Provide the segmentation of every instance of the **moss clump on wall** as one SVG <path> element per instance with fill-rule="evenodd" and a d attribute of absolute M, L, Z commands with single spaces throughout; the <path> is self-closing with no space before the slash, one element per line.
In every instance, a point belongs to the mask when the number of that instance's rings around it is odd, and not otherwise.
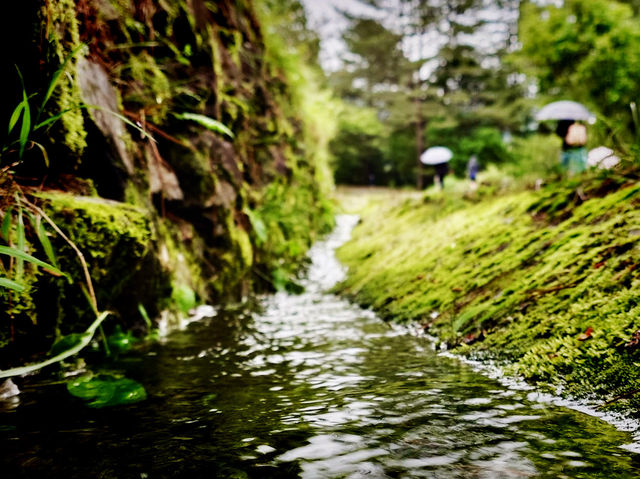
<path fill-rule="evenodd" d="M 112 311 L 114 319 L 107 325 L 120 324 L 129 328 L 139 321 L 137 310 L 138 302 L 144 303 L 147 298 L 153 298 L 149 310 L 157 314 L 157 299 L 170 294 L 168 273 L 158 266 L 154 258 L 155 235 L 151 221 L 145 211 L 132 206 L 95 197 L 81 197 L 60 193 L 39 194 L 44 210 L 65 235 L 82 253 L 87 265 L 100 309 Z M 3 311 L 0 320 L 0 328 L 3 338 L 12 338 L 11 357 L 2 357 L 3 362 L 11 362 L 27 357 L 44 345 L 51 345 L 56 337 L 84 330 L 96 318 L 88 296 L 88 288 L 81 262 L 71 245 L 56 233 L 50 237 L 60 269 L 72 280 L 39 272 L 28 293 L 32 301 L 21 301 L 21 308 L 5 308 L 11 304 L 11 298 L 2 297 Z M 34 254 L 41 255 L 35 243 L 32 247 Z"/>
<path fill-rule="evenodd" d="M 52 0 L 45 3 L 43 10 L 43 15 L 46 26 L 47 40 L 55 52 L 56 60 L 52 64 L 52 71 L 67 60 L 68 66 L 65 70 L 65 74 L 61 76 L 55 94 L 58 111 L 67 111 L 60 119 L 65 132 L 64 143 L 73 153 L 80 155 L 86 146 L 86 132 L 84 128 L 83 111 L 77 107 L 83 103 L 76 76 L 75 67 L 78 56 L 83 54 L 77 50 L 81 47 L 79 28 L 76 10 L 77 6 L 75 0 Z M 72 56 L 75 51 L 79 54 Z"/>
<path fill-rule="evenodd" d="M 525 192 L 455 207 L 449 214 L 442 214 L 443 204 L 460 202 L 445 196 L 398 200 L 368 210 L 352 241 L 340 250 L 339 256 L 351 269 L 340 291 L 375 309 L 385 318 L 403 322 L 414 321 L 461 353 L 507 361 L 510 371 L 531 380 L 567 385 L 571 391 L 583 393 L 596 392 L 617 396 L 639 388 L 640 378 L 633 363 L 640 360 L 639 342 L 640 284 L 640 215 L 640 183 L 613 176 L 595 177 L 550 186 L 541 192 Z"/>

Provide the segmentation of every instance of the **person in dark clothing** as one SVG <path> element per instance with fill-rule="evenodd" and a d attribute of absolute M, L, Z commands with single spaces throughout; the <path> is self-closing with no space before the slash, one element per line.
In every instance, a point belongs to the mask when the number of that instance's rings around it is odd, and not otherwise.
<path fill-rule="evenodd" d="M 569 128 L 576 121 L 572 120 L 559 120 L 556 129 L 555 133 L 563 140 L 562 146 L 562 150 L 565 151 L 570 148 L 570 145 L 566 142 L 566 138 Z"/>
<path fill-rule="evenodd" d="M 435 178 L 438 185 L 441 190 L 443 189 L 444 183 L 444 178 L 448 172 L 449 171 L 449 167 L 447 162 L 443 163 L 441 163 L 434 165 L 436 174 Z"/>
<path fill-rule="evenodd" d="M 471 189 L 474 190 L 477 188 L 476 177 L 477 179 L 477 174 L 479 170 L 479 165 L 478 160 L 476 155 L 472 155 L 468 161 L 467 166 L 467 171 L 469 179 L 471 183 Z"/>

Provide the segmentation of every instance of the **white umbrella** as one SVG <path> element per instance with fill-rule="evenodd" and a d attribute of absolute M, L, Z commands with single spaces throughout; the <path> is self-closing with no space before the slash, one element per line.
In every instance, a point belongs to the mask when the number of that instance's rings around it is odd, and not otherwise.
<path fill-rule="evenodd" d="M 620 162 L 620 158 L 614 154 L 613 150 L 604 146 L 600 146 L 589 151 L 588 156 L 587 162 L 589 166 L 597 166 L 602 169 L 609 169 L 615 166 Z"/>
<path fill-rule="evenodd" d="M 546 105 L 535 114 L 535 119 L 539 121 L 550 120 L 574 120 L 587 121 L 591 123 L 595 122 L 595 115 L 588 110 L 584 105 L 576 102 L 563 100 L 550 103 Z"/>
<path fill-rule="evenodd" d="M 440 146 L 435 146 L 429 148 L 422 153 L 420 160 L 423 164 L 430 165 L 442 164 L 448 162 L 452 158 L 453 154 L 449 148 Z"/>

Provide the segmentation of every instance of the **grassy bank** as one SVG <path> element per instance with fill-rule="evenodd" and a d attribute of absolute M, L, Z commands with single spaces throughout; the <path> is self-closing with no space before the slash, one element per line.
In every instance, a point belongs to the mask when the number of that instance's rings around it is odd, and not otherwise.
<path fill-rule="evenodd" d="M 537 191 L 516 191 L 497 195 L 490 184 L 469 195 L 461 189 L 415 195 L 406 192 L 347 190 L 342 192 L 344 208 L 363 217 L 351 241 L 339 250 L 339 257 L 349 268 L 348 279 L 338 287 L 341 293 L 377 310 L 387 321 L 414 322 L 461 354 L 503 361 L 510 373 L 520 374 L 531 381 L 565 386 L 572 394 L 600 394 L 609 408 L 630 407 L 640 411 L 640 330 L 640 183 L 629 176 L 594 174 L 587 177 L 548 185 Z"/>

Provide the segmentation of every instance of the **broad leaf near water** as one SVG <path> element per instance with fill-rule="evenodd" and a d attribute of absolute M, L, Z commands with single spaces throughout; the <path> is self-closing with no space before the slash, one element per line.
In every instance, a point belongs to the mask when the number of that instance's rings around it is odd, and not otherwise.
<path fill-rule="evenodd" d="M 145 400 L 147 396 L 145 389 L 141 384 L 134 380 L 124 377 L 120 377 L 109 374 L 104 374 L 94 375 L 90 374 L 75 378 L 67 383 L 67 389 L 70 394 L 85 401 L 88 406 L 94 408 L 133 404 Z"/>

